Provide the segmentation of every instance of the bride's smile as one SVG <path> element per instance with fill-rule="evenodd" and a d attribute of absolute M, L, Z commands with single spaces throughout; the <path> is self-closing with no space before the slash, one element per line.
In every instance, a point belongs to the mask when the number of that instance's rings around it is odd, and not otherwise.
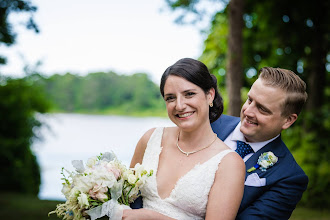
<path fill-rule="evenodd" d="M 206 93 L 198 86 L 181 77 L 170 75 L 166 81 L 164 88 L 164 98 L 169 118 L 179 127 L 184 130 L 193 130 L 199 127 L 208 122 L 209 112 L 209 105 L 213 100 L 211 93 Z"/>
<path fill-rule="evenodd" d="M 176 116 L 182 119 L 184 119 L 190 117 L 192 115 L 193 115 L 194 112 L 187 112 L 189 113 L 177 114 Z"/>

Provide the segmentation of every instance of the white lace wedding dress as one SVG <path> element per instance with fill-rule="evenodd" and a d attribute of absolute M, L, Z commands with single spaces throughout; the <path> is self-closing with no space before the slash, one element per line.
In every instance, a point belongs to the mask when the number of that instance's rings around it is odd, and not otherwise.
<path fill-rule="evenodd" d="M 209 192 L 213 184 L 218 165 L 226 154 L 234 151 L 230 150 L 225 150 L 214 156 L 207 161 L 201 164 L 198 164 L 192 169 L 178 180 L 174 188 L 168 198 L 162 199 L 158 194 L 157 184 L 156 180 L 159 158 L 162 148 L 161 146 L 162 136 L 164 128 L 156 128 L 151 136 L 146 149 L 143 160 L 143 165 L 147 170 L 152 169 L 154 170 L 154 174 L 149 178 L 141 191 L 143 199 L 143 208 L 150 209 L 156 211 L 172 218 L 183 220 L 186 219 L 205 219 L 206 209 Z"/>

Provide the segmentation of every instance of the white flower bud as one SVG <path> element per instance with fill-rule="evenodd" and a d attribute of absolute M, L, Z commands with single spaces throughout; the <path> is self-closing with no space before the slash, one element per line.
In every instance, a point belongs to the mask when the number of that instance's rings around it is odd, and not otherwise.
<path fill-rule="evenodd" d="M 137 178 L 134 174 L 130 174 L 128 177 L 128 179 L 127 179 L 129 183 L 133 185 L 134 183 L 135 185 L 135 183 L 137 179 Z"/>
<path fill-rule="evenodd" d="M 81 208 L 88 208 L 89 204 L 88 200 L 88 196 L 84 193 L 82 193 L 78 196 L 77 200 L 78 198 L 78 203 Z"/>

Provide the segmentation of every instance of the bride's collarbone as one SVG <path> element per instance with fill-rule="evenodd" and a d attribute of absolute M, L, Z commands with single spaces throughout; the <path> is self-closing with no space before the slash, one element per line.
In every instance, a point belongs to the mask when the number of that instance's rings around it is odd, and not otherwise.
<path fill-rule="evenodd" d="M 199 164 L 201 164 L 198 159 L 192 157 L 190 158 L 186 156 L 184 157 L 179 156 L 181 157 L 173 157 L 169 160 L 164 163 L 160 163 L 158 168 L 157 177 L 157 188 L 159 197 L 163 199 L 170 197 L 172 192 L 174 191 L 178 184 L 180 180 L 181 179 L 188 175 L 188 173 L 193 172 L 192 170 Z"/>
<path fill-rule="evenodd" d="M 157 179 L 162 180 L 170 184 L 170 180 L 176 183 L 179 179 L 185 175 L 194 168 L 197 164 L 201 164 L 200 158 L 194 156 L 194 158 L 192 155 L 188 157 L 187 156 L 182 154 L 183 155 L 174 155 L 164 158 L 160 159 L 158 166 Z"/>

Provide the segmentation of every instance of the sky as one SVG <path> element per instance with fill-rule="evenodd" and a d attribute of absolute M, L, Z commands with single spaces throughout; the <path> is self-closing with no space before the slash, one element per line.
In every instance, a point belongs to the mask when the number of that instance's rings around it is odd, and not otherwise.
<path fill-rule="evenodd" d="M 92 72 L 105 71 L 113 71 L 119 74 L 148 73 L 153 81 L 158 82 L 167 67 L 184 57 L 198 58 L 202 54 L 205 35 L 201 35 L 201 30 L 207 26 L 208 22 L 201 23 L 197 26 L 189 25 L 178 25 L 174 21 L 178 13 L 172 12 L 166 5 L 165 0 L 98 0 L 94 1 L 84 0 L 31 0 L 39 9 L 34 14 L 34 19 L 40 30 L 39 34 L 25 29 L 20 23 L 26 19 L 26 15 L 14 14 L 9 19 L 14 25 L 14 29 L 17 34 L 16 44 L 10 47 L 0 46 L 1 54 L 7 57 L 7 65 L 0 67 L 0 73 L 4 75 L 18 77 L 24 76 L 23 68 L 26 64 L 33 66 L 39 61 L 43 62 L 37 70 L 45 75 L 51 75 L 57 73 L 62 74 L 69 72 L 74 74 L 85 75 Z"/>

